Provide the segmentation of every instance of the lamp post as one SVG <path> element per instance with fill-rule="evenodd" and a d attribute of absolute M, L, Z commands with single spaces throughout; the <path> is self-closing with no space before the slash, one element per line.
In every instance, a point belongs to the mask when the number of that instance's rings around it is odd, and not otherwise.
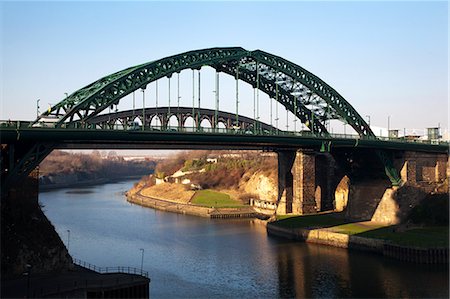
<path fill-rule="evenodd" d="M 143 271 L 144 252 L 144 249 L 142 248 L 140 248 L 141 254 L 141 275 Z"/>
<path fill-rule="evenodd" d="M 390 115 L 388 115 L 388 121 L 387 125 L 388 133 L 388 138 L 389 138 L 390 124 Z"/>
<path fill-rule="evenodd" d="M 368 125 L 370 128 L 370 115 L 366 115 L 366 116 L 368 119 Z"/>
<path fill-rule="evenodd" d="M 26 271 L 24 274 L 25 275 L 27 275 L 27 298 L 30 298 L 30 282 L 31 270 L 32 266 L 30 264 L 26 264 L 27 273 Z"/>
<path fill-rule="evenodd" d="M 142 120 L 142 131 L 146 130 L 145 129 L 145 92 L 146 86 L 142 86 L 144 87 L 141 87 L 142 94 L 142 98 L 143 104 L 142 111 L 143 115 Z"/>
<path fill-rule="evenodd" d="M 68 236 L 67 250 L 69 253 L 70 243 L 70 230 L 67 230 Z"/>
<path fill-rule="evenodd" d="M 39 105 L 40 99 L 37 99 L 37 117 L 39 117 L 39 107 L 40 109 Z"/>

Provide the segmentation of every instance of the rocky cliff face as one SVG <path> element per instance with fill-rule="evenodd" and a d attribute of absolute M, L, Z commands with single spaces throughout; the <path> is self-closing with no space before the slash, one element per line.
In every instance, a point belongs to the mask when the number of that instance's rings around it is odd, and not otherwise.
<path fill-rule="evenodd" d="M 54 271 L 68 270 L 73 266 L 71 258 L 53 226 L 43 213 L 38 203 L 38 193 L 37 170 L 29 175 L 29 177 L 13 188 L 8 197 L 2 198 L 1 213 L 1 268 L 2 280 L 19 276 L 27 269 L 26 264 L 32 265 L 31 271 L 34 273 L 42 273 Z"/>
<path fill-rule="evenodd" d="M 275 202 L 277 198 L 277 194 L 278 190 L 277 183 L 276 179 L 268 176 L 259 171 L 251 174 L 245 173 L 243 177 L 239 184 L 239 189 L 245 193 L 249 193 L 253 194 L 258 195 L 259 199 L 269 201 Z M 248 180 L 245 179 L 248 178 Z"/>

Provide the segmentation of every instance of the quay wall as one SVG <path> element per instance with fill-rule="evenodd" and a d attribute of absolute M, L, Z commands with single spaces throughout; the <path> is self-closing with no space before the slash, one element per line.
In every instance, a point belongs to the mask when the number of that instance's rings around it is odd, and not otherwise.
<path fill-rule="evenodd" d="M 281 227 L 268 222 L 267 227 L 268 234 L 289 239 L 304 241 L 310 243 L 320 244 L 342 248 L 348 248 L 372 252 L 380 254 L 384 256 L 409 262 L 433 264 L 440 264 L 449 263 L 448 258 L 449 252 L 448 248 L 420 248 L 396 245 L 381 239 L 366 238 L 333 232 L 321 229 L 293 229 Z"/>
<path fill-rule="evenodd" d="M 142 195 L 138 193 L 130 195 L 131 194 L 127 194 L 127 201 L 136 204 L 146 207 L 152 208 L 164 211 L 203 217 L 210 218 L 252 218 L 257 216 L 257 213 L 251 208 L 211 208 L 188 204 L 178 203 L 157 198 L 153 198 Z"/>

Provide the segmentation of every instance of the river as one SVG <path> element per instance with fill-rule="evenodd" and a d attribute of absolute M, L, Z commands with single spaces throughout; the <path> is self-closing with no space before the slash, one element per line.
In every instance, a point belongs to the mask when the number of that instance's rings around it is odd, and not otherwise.
<path fill-rule="evenodd" d="M 140 268 L 142 255 L 140 248 L 144 249 L 144 269 L 151 277 L 150 298 L 222 298 L 226 297 L 239 298 L 312 297 L 316 298 L 345 297 L 359 298 L 364 297 L 435 297 L 449 298 L 449 279 L 448 266 L 424 265 L 409 264 L 368 253 L 284 240 L 267 236 L 264 226 L 260 222 L 249 220 L 213 220 L 158 211 L 128 203 L 123 193 L 132 186 L 133 180 L 82 188 L 69 188 L 40 193 L 39 200 L 44 205 L 43 210 L 74 257 L 102 267 L 111 266 L 130 266 Z"/>

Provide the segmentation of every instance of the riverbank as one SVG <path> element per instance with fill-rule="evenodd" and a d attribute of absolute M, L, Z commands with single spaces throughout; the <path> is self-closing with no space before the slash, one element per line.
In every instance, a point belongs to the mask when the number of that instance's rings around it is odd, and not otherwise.
<path fill-rule="evenodd" d="M 39 191 L 42 192 L 66 188 L 71 188 L 84 187 L 114 183 L 119 181 L 126 180 L 139 179 L 144 175 L 129 175 L 125 176 L 110 178 L 102 178 L 86 180 L 69 182 L 65 183 L 45 184 L 39 184 Z"/>
<path fill-rule="evenodd" d="M 159 198 L 150 197 L 142 195 L 140 190 L 132 195 L 128 193 L 126 195 L 128 202 L 146 207 L 174 213 L 185 214 L 196 216 L 211 218 L 255 218 L 259 215 L 250 207 L 236 208 L 214 208 L 201 206 L 192 204 L 189 202 L 185 203 Z"/>
<path fill-rule="evenodd" d="M 364 222 L 349 222 L 342 218 L 332 218 L 330 214 L 319 215 L 299 216 L 295 219 L 285 219 L 272 222 L 267 224 L 267 233 L 270 235 L 289 239 L 343 248 L 362 250 L 379 254 L 404 261 L 410 262 L 432 264 L 443 264 L 448 263 L 448 240 L 437 240 L 434 242 L 430 242 L 431 238 L 435 237 L 431 228 L 423 229 L 424 240 L 413 240 L 418 238 L 402 228 L 382 225 L 368 221 Z M 436 235 L 442 239 L 441 235 L 435 234 Z M 420 227 L 414 230 L 420 230 Z M 446 233 L 439 232 L 442 235 Z M 427 240 L 426 234 L 430 240 Z M 413 232 L 414 228 L 409 231 Z"/>

